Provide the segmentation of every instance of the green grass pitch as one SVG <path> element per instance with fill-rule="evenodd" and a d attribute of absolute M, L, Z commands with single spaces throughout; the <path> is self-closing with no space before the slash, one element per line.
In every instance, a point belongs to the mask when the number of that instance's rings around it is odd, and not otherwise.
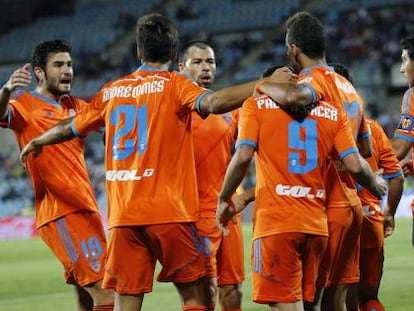
<path fill-rule="evenodd" d="M 63 283 L 62 268 L 49 250 L 40 239 L 22 241 L 0 241 L 0 310 L 5 311 L 47 311 L 51 310 L 68 311 L 74 311 L 75 307 L 71 288 Z M 380 295 L 387 311 L 401 311 L 414 310 L 414 256 L 411 244 L 411 219 L 398 219 L 395 234 L 386 240 L 385 261 L 385 266 Z M 159 311 L 170 310 L 180 310 L 179 298 L 172 284 L 162 284 L 155 282 L 153 293 L 146 295 L 144 301 L 143 310 Z M 267 306 L 251 303 L 251 293 L 250 270 L 249 266 L 250 252 L 251 225 L 246 224 L 244 228 L 245 234 L 245 251 L 247 279 L 243 286 L 244 295 L 243 300 L 243 310 L 247 311 L 262 310 L 268 310 Z"/>

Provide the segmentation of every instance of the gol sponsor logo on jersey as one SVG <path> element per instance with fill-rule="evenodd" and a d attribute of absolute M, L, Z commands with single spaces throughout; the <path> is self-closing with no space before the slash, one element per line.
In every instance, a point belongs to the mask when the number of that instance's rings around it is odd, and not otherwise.
<path fill-rule="evenodd" d="M 135 169 L 133 170 L 110 170 L 106 171 L 106 180 L 111 181 L 138 181 L 144 178 L 150 177 L 154 175 L 154 169 L 145 169 L 143 173 L 144 174 L 139 175 L 137 174 L 137 170 Z"/>
<path fill-rule="evenodd" d="M 281 196 L 287 196 L 297 198 L 306 198 L 310 199 L 319 198 L 323 198 L 325 194 L 325 190 L 323 189 L 316 189 L 316 191 L 310 187 L 303 186 L 297 185 L 288 185 L 278 184 L 275 188 L 276 193 Z"/>

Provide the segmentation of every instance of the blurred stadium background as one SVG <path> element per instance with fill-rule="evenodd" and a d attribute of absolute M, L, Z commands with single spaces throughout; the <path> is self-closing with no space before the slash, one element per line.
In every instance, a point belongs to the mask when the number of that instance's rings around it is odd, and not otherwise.
<path fill-rule="evenodd" d="M 286 64 L 283 23 L 288 16 L 299 10 L 307 10 L 319 17 L 326 26 L 328 37 L 327 62 L 341 62 L 350 68 L 358 89 L 364 97 L 367 114 L 381 123 L 390 137 L 398 121 L 401 98 L 407 86 L 404 77 L 399 73 L 401 49 L 399 43 L 400 39 L 414 31 L 414 13 L 411 0 L 322 0 L 198 0 L 67 0 L 63 1 L 45 0 L 0 0 L 0 85 L 4 84 L 15 69 L 29 61 L 34 47 L 41 41 L 55 39 L 66 39 L 73 44 L 73 57 L 75 72 L 73 94 L 88 99 L 106 82 L 134 70 L 139 65 L 135 56 L 134 26 L 137 18 L 146 13 L 156 11 L 167 15 L 178 24 L 182 42 L 195 39 L 208 40 L 215 47 L 218 66 L 215 88 L 256 79 L 266 67 L 275 64 Z M 33 195 L 32 186 L 18 160 L 18 150 L 12 134 L 7 130 L 0 130 L 0 220 L 18 216 L 29 216 L 33 214 Z M 88 166 L 100 207 L 105 212 L 106 206 L 103 163 L 103 145 L 98 137 L 88 137 L 86 151 Z M 401 213 L 405 216 L 410 216 L 411 181 L 407 181 L 406 194 Z M 0 239 L 8 237 L 9 230 L 4 224 L 0 226 Z M 245 183 L 254 182 L 252 175 Z"/>

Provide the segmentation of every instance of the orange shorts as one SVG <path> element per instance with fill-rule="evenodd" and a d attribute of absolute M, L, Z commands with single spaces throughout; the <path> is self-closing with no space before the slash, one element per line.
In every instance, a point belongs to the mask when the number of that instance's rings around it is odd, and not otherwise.
<path fill-rule="evenodd" d="M 238 284 L 245 280 L 244 257 L 244 248 L 242 232 L 241 215 L 240 213 L 237 217 L 237 224 L 229 223 L 230 234 L 228 236 L 224 236 L 217 226 L 215 217 L 201 218 L 196 224 L 197 228 L 205 246 L 205 254 L 208 258 L 207 265 L 207 276 L 211 278 L 217 277 L 218 286 Z"/>
<path fill-rule="evenodd" d="M 360 237 L 362 220 L 363 216 L 361 206 L 356 206 L 352 207 L 331 207 L 327 208 L 328 224 L 329 236 L 328 245 L 318 273 L 317 288 L 323 288 L 333 285 L 342 284 L 350 284 L 359 282 Z"/>
<path fill-rule="evenodd" d="M 164 224 L 141 226 L 115 227 L 110 230 L 107 261 L 103 287 L 114 290 L 120 294 L 137 294 L 151 292 L 152 290 L 155 266 L 157 259 L 161 263 L 162 269 L 159 274 L 157 280 L 161 282 L 168 282 L 185 283 L 197 280 L 205 275 L 206 259 L 203 253 L 203 246 L 194 223 L 174 223 L 172 224 Z"/>
<path fill-rule="evenodd" d="M 375 288 L 379 288 L 381 279 L 382 278 L 384 257 L 384 251 L 383 247 L 378 247 L 380 248 L 361 249 L 360 258 L 360 281 L 359 283 L 363 285 L 367 285 Z"/>
<path fill-rule="evenodd" d="M 303 300 L 308 301 L 313 301 L 315 292 L 315 283 L 319 265 L 322 259 L 327 243 L 328 237 L 301 233 L 289 232 L 268 236 L 254 240 L 252 246 L 252 257 L 251 257 L 253 292 L 252 296 L 254 302 L 265 304 L 282 302 L 287 303 Z"/>
<path fill-rule="evenodd" d="M 96 212 L 86 211 L 79 211 L 81 212 L 72 213 L 48 223 L 38 229 L 40 237 L 49 247 L 64 267 L 66 283 L 71 284 L 77 283 L 81 286 L 85 286 L 96 282 L 103 279 L 106 254 L 106 245 L 105 234 L 100 214 Z"/>
<path fill-rule="evenodd" d="M 371 216 L 365 215 L 363 217 L 360 242 L 362 244 L 360 245 L 361 249 L 372 248 L 379 248 L 384 246 L 384 227 L 383 216 L 379 214 Z"/>

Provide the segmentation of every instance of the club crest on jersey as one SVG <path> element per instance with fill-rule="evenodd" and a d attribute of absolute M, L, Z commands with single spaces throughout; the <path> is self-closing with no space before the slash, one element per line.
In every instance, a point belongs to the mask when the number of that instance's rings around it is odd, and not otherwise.
<path fill-rule="evenodd" d="M 101 269 L 101 265 L 102 267 L 101 261 L 95 258 L 96 259 L 94 259 L 90 262 L 90 266 L 92 270 L 96 273 L 98 273 Z"/>
<path fill-rule="evenodd" d="M 406 131 L 412 131 L 414 122 L 414 117 L 409 115 L 403 115 L 401 118 L 398 128 L 398 129 Z"/>
<path fill-rule="evenodd" d="M 230 112 L 228 112 L 222 115 L 224 121 L 228 124 L 230 124 L 232 121 L 232 116 Z"/>

